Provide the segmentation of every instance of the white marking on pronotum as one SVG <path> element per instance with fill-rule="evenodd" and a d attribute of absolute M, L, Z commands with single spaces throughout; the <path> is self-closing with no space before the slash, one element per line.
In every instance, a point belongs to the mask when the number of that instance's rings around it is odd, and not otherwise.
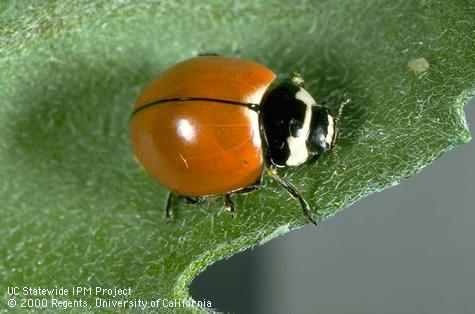
<path fill-rule="evenodd" d="M 186 160 L 182 154 L 180 152 L 179 155 L 184 163 L 187 169 L 189 169 L 189 166 Z"/>
<path fill-rule="evenodd" d="M 295 95 L 295 98 L 302 101 L 303 102 L 308 106 L 312 106 L 316 105 L 316 101 L 314 99 L 305 89 L 301 88 L 300 89 Z"/>
<path fill-rule="evenodd" d="M 334 121 L 332 117 L 333 116 L 328 115 L 328 121 L 327 134 L 325 140 L 325 142 L 329 145 L 327 146 L 331 146 L 333 139 L 335 130 L 334 129 Z"/>
<path fill-rule="evenodd" d="M 288 158 L 285 163 L 290 166 L 297 166 L 303 163 L 307 160 L 309 154 L 307 149 L 306 142 L 309 134 L 309 130 L 312 116 L 312 106 L 315 106 L 317 104 L 313 98 L 308 92 L 301 88 L 296 94 L 295 98 L 300 100 L 306 104 L 306 110 L 302 127 L 297 131 L 297 137 L 290 136 L 287 138 L 287 142 L 289 149 L 290 153 Z"/>

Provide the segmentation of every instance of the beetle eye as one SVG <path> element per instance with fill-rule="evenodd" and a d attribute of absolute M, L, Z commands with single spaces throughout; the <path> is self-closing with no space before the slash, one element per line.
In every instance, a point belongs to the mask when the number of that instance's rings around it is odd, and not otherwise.
<path fill-rule="evenodd" d="M 314 107 L 313 111 L 309 137 L 307 143 L 308 148 L 310 153 L 314 154 L 320 154 L 324 153 L 329 150 L 332 143 L 331 141 L 333 136 L 333 119 L 332 119 L 328 109 L 323 107 Z"/>
<path fill-rule="evenodd" d="M 309 151 L 315 154 L 321 154 L 325 152 L 329 149 L 328 145 L 325 140 L 326 136 L 324 131 L 321 127 L 317 127 L 312 130 L 311 137 L 309 138 L 310 144 Z"/>

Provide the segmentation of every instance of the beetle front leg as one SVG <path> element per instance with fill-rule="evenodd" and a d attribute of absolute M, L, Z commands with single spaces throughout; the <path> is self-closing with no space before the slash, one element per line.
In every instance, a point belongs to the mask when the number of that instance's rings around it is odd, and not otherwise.
<path fill-rule="evenodd" d="M 312 213 L 310 207 L 306 201 L 296 187 L 291 184 L 290 182 L 279 176 L 276 170 L 273 167 L 267 170 L 270 177 L 274 180 L 290 194 L 294 198 L 298 200 L 303 211 L 304 216 L 313 224 L 317 226 L 316 220 L 312 217 Z"/>

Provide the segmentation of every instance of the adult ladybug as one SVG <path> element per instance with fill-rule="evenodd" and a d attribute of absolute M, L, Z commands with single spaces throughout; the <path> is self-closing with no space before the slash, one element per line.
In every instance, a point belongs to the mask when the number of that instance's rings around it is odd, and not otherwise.
<path fill-rule="evenodd" d="M 226 211 L 234 215 L 234 208 L 230 194 L 248 192 L 257 189 L 265 172 L 298 200 L 306 217 L 315 224 L 309 205 L 293 185 L 278 175 L 276 168 L 298 166 L 329 150 L 334 146 L 338 116 L 334 120 L 328 108 L 316 104 L 313 98 L 303 87 L 303 79 L 296 74 L 289 78 L 276 79 L 276 74 L 266 67 L 251 61 L 214 55 L 203 55 L 179 63 L 168 69 L 151 82 L 135 102 L 130 124 L 131 138 L 135 156 L 147 171 L 164 186 L 169 189 L 166 206 L 166 218 L 171 219 L 171 197 L 176 196 L 192 201 L 214 196 L 223 196 Z"/>

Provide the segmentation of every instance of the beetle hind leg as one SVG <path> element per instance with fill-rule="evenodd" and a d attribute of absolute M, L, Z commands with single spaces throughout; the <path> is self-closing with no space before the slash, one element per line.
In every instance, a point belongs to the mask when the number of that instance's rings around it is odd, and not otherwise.
<path fill-rule="evenodd" d="M 219 56 L 219 54 L 214 52 L 206 52 L 198 54 L 198 56 Z"/>
<path fill-rule="evenodd" d="M 231 199 L 230 196 L 230 194 L 225 194 L 223 198 L 224 198 L 224 209 L 233 219 L 235 216 L 235 211 L 234 204 Z"/>
<path fill-rule="evenodd" d="M 169 191 L 167 193 L 165 205 L 165 218 L 167 222 L 171 222 L 173 220 L 174 216 L 174 210 L 172 204 L 174 199 L 182 202 L 187 204 L 196 205 L 202 204 L 206 199 L 206 197 L 192 197 L 180 195 Z"/>
<path fill-rule="evenodd" d="M 173 209 L 171 205 L 172 203 L 172 198 L 174 195 L 175 194 L 169 191 L 167 193 L 165 208 L 165 219 L 167 222 L 171 222 L 173 218 Z"/>

